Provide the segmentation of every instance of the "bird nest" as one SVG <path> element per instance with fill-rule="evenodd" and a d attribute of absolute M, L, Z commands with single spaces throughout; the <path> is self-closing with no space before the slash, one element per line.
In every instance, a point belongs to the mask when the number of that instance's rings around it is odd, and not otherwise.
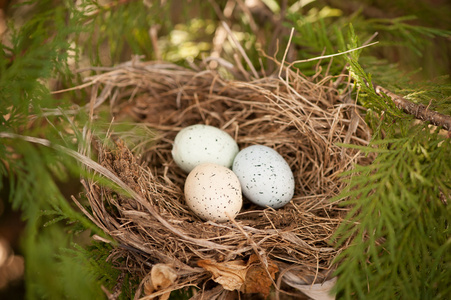
<path fill-rule="evenodd" d="M 197 287 L 194 298 L 211 299 L 228 294 L 241 293 L 242 298 L 251 293 L 263 294 L 298 293 L 302 286 L 325 282 L 332 277 L 334 259 L 343 249 L 335 246 L 332 237 L 347 210 L 331 200 L 345 187 L 339 175 L 352 168 L 356 162 L 364 163 L 369 159 L 355 149 L 342 147 L 340 143 L 367 145 L 370 138 L 369 130 L 357 111 L 361 109 L 353 103 L 346 75 L 334 77 L 317 74 L 309 78 L 285 66 L 278 76 L 266 76 L 252 80 L 239 79 L 240 73 L 221 76 L 220 72 L 205 67 L 185 68 L 167 63 L 134 60 L 114 68 L 97 70 L 97 75 L 90 77 L 87 84 L 92 86 L 91 116 L 93 121 L 108 99 L 110 113 L 114 117 L 106 138 L 95 143 L 101 173 L 112 180 L 119 188 L 92 180 L 83 182 L 89 205 L 85 212 L 104 232 L 116 241 L 109 259 L 138 282 L 135 299 L 167 298 L 171 291 L 193 286 Z M 245 199 L 242 209 L 235 219 L 221 224 L 202 220 L 190 211 L 186 205 L 183 191 L 186 174 L 172 161 L 171 150 L 175 135 L 183 128 L 195 124 L 208 124 L 226 131 L 237 141 L 240 149 L 253 144 L 266 145 L 278 151 L 290 165 L 295 178 L 295 194 L 290 203 L 279 209 L 257 207 Z M 117 130 L 113 122 L 134 121 L 133 131 Z M 241 72 L 242 78 L 251 76 Z"/>

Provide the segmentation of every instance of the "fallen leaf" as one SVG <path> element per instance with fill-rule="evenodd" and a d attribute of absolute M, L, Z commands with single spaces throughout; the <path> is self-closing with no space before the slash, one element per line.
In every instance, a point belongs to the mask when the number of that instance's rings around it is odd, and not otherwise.
<path fill-rule="evenodd" d="M 248 261 L 238 260 L 219 263 L 213 260 L 201 260 L 197 262 L 199 266 L 212 273 L 212 279 L 216 282 L 222 285 L 223 288 L 230 291 L 237 290 L 246 293 L 261 293 L 265 296 L 268 296 L 275 275 L 278 271 L 278 267 L 272 261 L 268 260 L 268 270 L 263 266 L 256 255 L 251 255 Z"/>
<path fill-rule="evenodd" d="M 278 272 L 278 268 L 276 264 L 269 260 L 267 270 L 263 265 L 258 259 L 258 258 L 255 254 L 250 257 L 248 264 L 248 270 L 246 274 L 244 285 L 244 290 L 241 290 L 245 293 L 259 293 L 263 294 L 265 298 L 269 295 L 270 289 L 272 283 L 275 278 L 275 274 Z"/>
<path fill-rule="evenodd" d="M 226 262 L 219 263 L 213 260 L 199 260 L 197 265 L 212 273 L 212 279 L 216 282 L 222 285 L 224 289 L 232 291 L 235 290 L 240 290 L 244 282 L 247 270 L 247 264 L 242 260 L 238 260 Z"/>
<path fill-rule="evenodd" d="M 167 288 L 173 284 L 177 278 L 177 274 L 175 270 L 171 266 L 163 264 L 157 264 L 152 267 L 150 274 L 144 284 L 144 292 L 146 295 L 150 295 L 157 291 L 163 290 Z M 161 300 L 166 300 L 169 298 L 171 291 L 165 293 L 158 298 Z"/>

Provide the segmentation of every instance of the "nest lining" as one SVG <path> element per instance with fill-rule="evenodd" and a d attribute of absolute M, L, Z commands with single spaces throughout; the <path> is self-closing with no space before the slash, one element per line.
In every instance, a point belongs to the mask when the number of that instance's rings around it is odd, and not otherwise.
<path fill-rule="evenodd" d="M 193 70 L 166 63 L 132 61 L 87 79 L 95 87 L 93 108 L 109 99 L 111 113 L 117 119 L 130 118 L 151 128 L 153 135 L 147 146 L 132 149 L 113 133 L 114 146 L 98 145 L 99 163 L 115 174 L 131 189 L 146 200 L 147 204 L 92 182 L 84 183 L 92 214 L 91 219 L 120 245 L 113 250 L 110 259 L 126 258 L 128 271 L 143 279 L 153 265 L 160 263 L 171 265 L 177 270 L 178 280 L 171 288 L 175 289 L 188 285 L 203 286 L 211 277 L 210 273 L 197 265 L 196 261 L 209 259 L 222 263 L 245 258 L 256 252 L 264 265 L 269 260 L 277 264 L 281 275 L 288 269 L 307 284 L 324 281 L 329 277 L 333 260 L 340 251 L 330 243 L 330 238 L 342 220 L 344 209 L 328 200 L 342 190 L 344 183 L 338 178 L 342 172 L 350 169 L 355 162 L 363 163 L 368 159 L 356 150 L 339 147 L 336 143 L 368 144 L 370 136 L 368 127 L 358 116 L 357 107 L 335 88 L 337 78 L 316 76 L 314 80 L 287 68 L 282 78 L 267 77 L 250 82 L 223 78 L 216 72 L 208 69 Z M 183 188 L 186 174 L 174 164 L 171 154 L 172 143 L 177 132 L 187 126 L 200 123 L 219 127 L 234 137 L 241 149 L 253 144 L 262 144 L 277 150 L 286 160 L 293 171 L 296 188 L 292 201 L 282 209 L 260 208 L 245 200 L 242 210 L 234 222 L 220 223 L 202 221 L 189 210 L 184 201 Z M 148 204 L 168 223 L 163 223 L 150 212 Z"/>

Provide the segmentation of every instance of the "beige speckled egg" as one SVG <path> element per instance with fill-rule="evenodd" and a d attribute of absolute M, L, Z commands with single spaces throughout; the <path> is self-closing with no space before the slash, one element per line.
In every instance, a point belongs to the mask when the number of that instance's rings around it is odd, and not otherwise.
<path fill-rule="evenodd" d="M 240 183 L 236 175 L 229 169 L 223 166 L 211 163 L 205 163 L 197 166 L 190 172 L 186 179 L 184 190 L 187 205 L 196 215 L 205 220 L 224 222 L 229 220 L 229 216 L 233 218 L 238 214 L 242 206 L 242 193 Z"/>

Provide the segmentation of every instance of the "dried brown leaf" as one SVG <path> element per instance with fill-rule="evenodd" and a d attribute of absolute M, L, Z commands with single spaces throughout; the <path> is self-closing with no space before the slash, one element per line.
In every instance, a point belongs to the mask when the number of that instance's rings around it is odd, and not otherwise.
<path fill-rule="evenodd" d="M 155 264 L 151 270 L 150 275 L 144 284 L 144 292 L 146 295 L 150 295 L 157 291 L 163 290 L 167 288 L 173 284 L 177 278 L 177 274 L 175 270 L 171 266 L 164 264 Z M 170 297 L 170 292 L 166 292 L 158 298 L 161 300 L 166 300 Z"/>
<path fill-rule="evenodd" d="M 268 260 L 268 265 L 267 270 L 258 259 L 258 258 L 254 253 L 250 258 L 248 264 L 248 270 L 246 274 L 243 292 L 246 293 L 262 293 L 266 297 L 268 296 L 272 283 L 275 278 L 275 274 L 278 272 L 278 268 L 276 264 L 270 260 Z M 270 279 L 269 274 L 271 277 Z"/>
<path fill-rule="evenodd" d="M 219 263 L 213 260 L 202 260 L 198 261 L 198 265 L 203 268 L 212 273 L 212 279 L 216 282 L 222 285 L 223 288 L 230 291 L 237 290 L 247 293 L 262 293 L 264 296 L 268 296 L 275 275 L 278 271 L 278 267 L 272 261 L 268 260 L 268 269 L 259 261 L 257 256 L 253 253 L 247 262 L 240 260 Z M 268 272 L 271 276 L 271 279 L 268 274 Z"/>
<path fill-rule="evenodd" d="M 232 291 L 235 290 L 240 290 L 243 285 L 244 284 L 247 270 L 247 264 L 242 260 L 238 260 L 226 262 L 219 263 L 213 260 L 199 260 L 197 265 L 212 273 L 212 279 L 216 282 L 222 285 L 224 289 Z"/>

